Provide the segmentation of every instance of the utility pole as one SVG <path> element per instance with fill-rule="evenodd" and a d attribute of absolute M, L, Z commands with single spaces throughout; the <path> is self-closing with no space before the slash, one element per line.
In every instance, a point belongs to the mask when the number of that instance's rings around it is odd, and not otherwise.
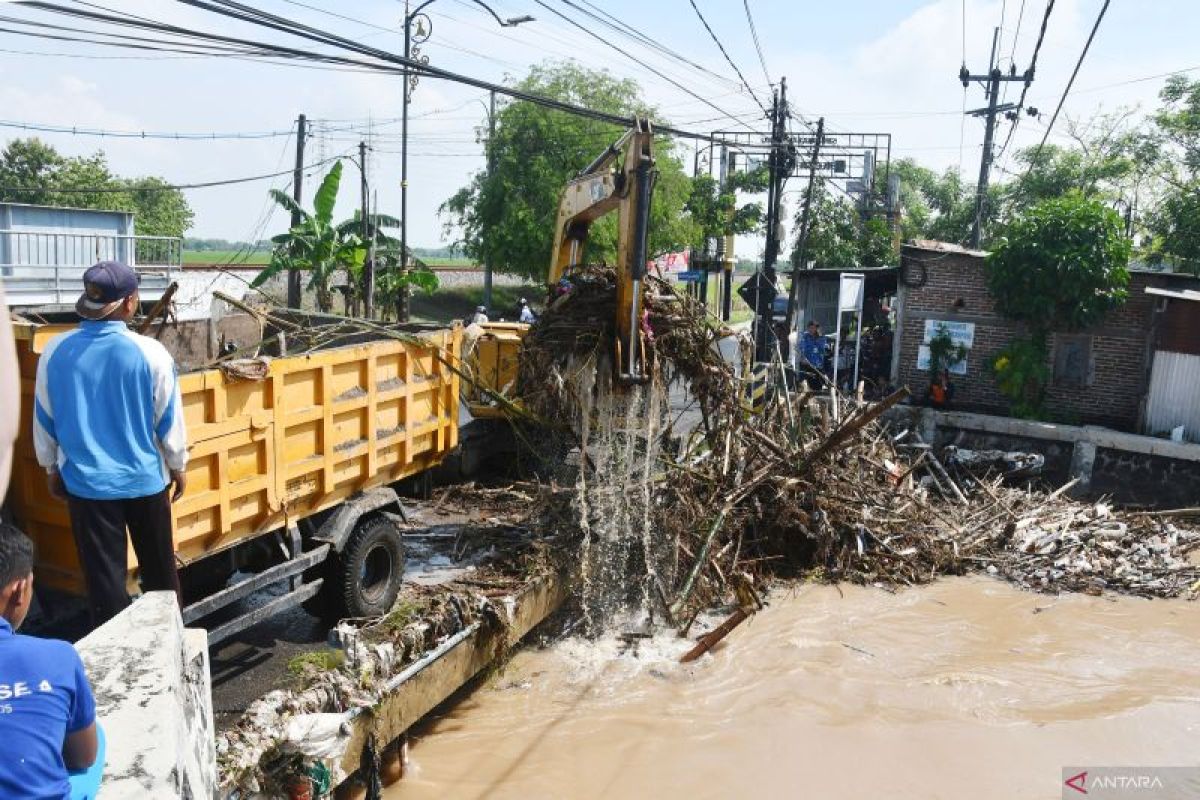
<path fill-rule="evenodd" d="M 985 118 L 985 136 L 983 145 L 970 243 L 972 247 L 978 249 L 981 244 L 988 186 L 993 155 L 994 134 L 997 114 L 1013 112 L 1018 107 L 1012 103 L 999 104 L 999 90 L 1001 83 L 1020 81 L 1028 86 L 1033 80 L 1032 70 L 1028 70 L 1022 75 L 1017 75 L 1013 64 L 1009 75 L 1004 75 L 996 64 L 997 48 L 1000 29 L 995 28 L 988 73 L 984 75 L 971 75 L 964 62 L 960 70 L 959 77 L 964 87 L 968 87 L 971 81 L 977 81 L 985 86 L 985 97 L 988 101 L 987 107 L 966 112 L 972 116 L 981 116 Z"/>
<path fill-rule="evenodd" d="M 366 151 L 367 147 L 365 141 L 360 141 L 359 148 L 360 181 L 361 203 L 361 234 L 364 244 L 368 249 L 364 265 L 363 277 L 364 285 L 364 316 L 368 319 L 372 318 L 374 309 L 374 292 L 375 286 L 373 238 L 371 232 L 372 228 L 369 215 L 367 165 Z"/>
<path fill-rule="evenodd" d="M 810 228 L 812 205 L 819 159 L 820 150 L 823 143 L 824 121 L 823 117 L 818 120 L 809 171 L 797 249 L 796 262 L 793 266 L 785 326 L 786 335 L 790 336 L 795 320 L 795 314 L 797 306 L 801 271 L 805 269 L 807 245 Z"/>
<path fill-rule="evenodd" d="M 773 314 L 773 301 L 777 275 L 775 268 L 780 248 L 780 216 L 782 185 L 792 167 L 792 154 L 786 131 L 787 104 L 786 97 L 786 79 L 781 79 L 780 89 L 773 99 L 771 149 L 768 162 L 769 170 L 766 246 L 760 284 L 771 289 L 764 294 L 760 290 L 756 304 L 755 347 L 755 359 L 759 362 L 769 361 L 771 353 L 771 329 Z"/>
<path fill-rule="evenodd" d="M 306 118 L 305 114 L 300 114 L 297 121 L 297 135 L 296 156 L 293 177 L 293 197 L 298 207 L 302 199 L 302 186 L 306 132 Z M 287 302 L 289 308 L 297 309 L 301 308 L 302 288 L 301 276 L 298 270 L 292 269 L 288 271 L 287 286 Z M 291 227 L 298 226 L 301 220 L 299 212 L 293 212 L 291 216 Z"/>
<path fill-rule="evenodd" d="M 489 129 L 487 144 L 487 162 L 488 178 L 492 177 L 494 170 L 495 147 L 493 142 L 495 134 L 495 92 L 491 90 L 489 100 L 489 109 L 488 113 Z M 485 258 L 484 269 L 483 304 L 490 312 L 492 301 L 493 273 L 493 266 L 490 254 Z"/>

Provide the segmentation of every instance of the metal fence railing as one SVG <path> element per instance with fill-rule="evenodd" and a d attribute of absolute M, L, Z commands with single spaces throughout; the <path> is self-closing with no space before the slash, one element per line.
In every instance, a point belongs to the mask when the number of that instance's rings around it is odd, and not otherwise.
<path fill-rule="evenodd" d="M 182 262 L 182 239 L 175 237 L 129 235 L 97 232 L 80 232 L 0 229 L 0 276 L 10 305 L 52 305 L 73 303 L 79 292 L 82 273 L 94 263 L 104 260 L 120 260 L 136 268 L 142 276 L 142 295 L 152 296 L 167 286 Z"/>

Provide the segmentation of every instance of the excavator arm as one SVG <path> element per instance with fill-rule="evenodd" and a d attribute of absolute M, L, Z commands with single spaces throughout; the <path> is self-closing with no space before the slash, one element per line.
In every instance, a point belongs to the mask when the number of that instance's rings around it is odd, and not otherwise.
<path fill-rule="evenodd" d="M 647 381 L 640 323 L 643 311 L 644 283 L 648 253 L 648 227 L 654 168 L 651 125 L 648 120 L 635 119 L 633 127 L 569 182 L 563 192 L 557 217 L 549 281 L 551 293 L 562 277 L 581 262 L 582 252 L 591 224 L 614 209 L 618 211 L 617 297 L 615 328 L 618 377 L 625 382 Z M 621 165 L 614 165 L 623 154 Z"/>

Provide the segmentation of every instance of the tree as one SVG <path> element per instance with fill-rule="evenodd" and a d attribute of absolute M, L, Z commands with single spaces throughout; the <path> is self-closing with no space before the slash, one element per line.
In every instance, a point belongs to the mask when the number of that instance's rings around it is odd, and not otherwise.
<path fill-rule="evenodd" d="M 315 290 L 318 308 L 322 312 L 332 311 L 331 279 L 337 270 L 344 270 L 351 275 L 361 268 L 366 252 L 366 246 L 357 234 L 339 230 L 331 221 L 342 174 L 342 161 L 337 161 L 323 179 L 314 197 L 312 214 L 302 208 L 289 195 L 276 189 L 270 189 L 270 197 L 286 211 L 299 217 L 299 222 L 286 232 L 271 238 L 274 247 L 269 265 L 252 281 L 251 286 L 257 288 L 279 273 L 294 270 L 308 271 L 310 275 L 308 288 Z"/>
<path fill-rule="evenodd" d="M 1014 341 L 991 365 L 1001 388 L 1012 399 L 1016 413 L 1033 416 L 1040 407 L 1045 381 L 1049 334 L 1056 330 L 1078 330 L 1098 323 L 1106 313 L 1125 302 L 1129 280 L 1128 263 L 1131 247 L 1118 214 L 1099 200 L 1087 198 L 1077 190 L 1062 197 L 1040 201 L 1004 225 L 985 263 L 988 287 L 999 313 L 1027 325 L 1029 339 Z"/>
<path fill-rule="evenodd" d="M 494 135 L 484 139 L 484 128 L 479 135 L 485 143 L 491 170 L 476 173 L 468 184 L 441 205 L 448 234 L 458 230 L 459 244 L 467 256 L 480 263 L 490 262 L 495 269 L 534 278 L 544 278 L 549 264 L 559 199 L 565 184 L 624 132 L 623 128 L 516 100 L 497 108 Z M 591 71 L 573 63 L 549 63 L 533 67 L 516 88 L 625 117 L 653 116 L 653 110 L 642 100 L 637 83 L 630 80 L 619 80 L 606 71 Z M 651 209 L 649 244 L 651 254 L 677 249 L 697 240 L 696 224 L 682 211 L 691 194 L 689 180 L 669 138 L 655 137 L 656 178 Z M 616 253 L 616 214 L 593 224 L 584 256 L 591 261 L 613 261 Z"/>
<path fill-rule="evenodd" d="M 1152 261 L 1178 260 L 1184 269 L 1200 275 L 1200 81 L 1191 81 L 1180 75 L 1170 77 L 1160 94 L 1162 106 L 1153 119 L 1157 136 L 1156 144 L 1162 149 L 1157 174 L 1164 186 L 1160 200 L 1147 215 L 1147 229 L 1152 236 L 1146 256 Z"/>
<path fill-rule="evenodd" d="M 700 175 L 692 180 L 690 194 L 684 207 L 696 225 L 697 239 L 691 244 L 703 249 L 709 240 L 753 232 L 762 224 L 763 210 L 761 203 L 754 202 L 738 205 L 737 192 L 760 193 L 766 191 L 770 173 L 765 167 L 755 169 L 729 174 L 723 187 L 718 180 L 708 175 Z"/>
<path fill-rule="evenodd" d="M 404 268 L 401 257 L 401 242 L 384 231 L 400 227 L 400 219 L 386 214 L 368 214 L 365 232 L 363 226 L 361 211 L 356 210 L 353 217 L 337 226 L 338 235 L 346 239 L 356 235 L 364 241 L 368 258 L 374 258 L 377 307 L 394 307 L 397 320 L 407 321 L 405 302 L 410 291 L 415 288 L 426 293 L 433 293 L 440 286 L 436 274 L 424 263 Z M 364 261 L 352 266 L 349 272 L 347 303 L 353 310 L 348 313 L 357 314 L 360 301 L 365 298 Z M 410 248 L 409 265 L 414 262 Z"/>
<path fill-rule="evenodd" d="M 890 228 L 884 220 L 875 218 L 864 220 L 856 207 L 846 199 L 832 195 L 821 180 L 813 188 L 808 237 L 803 258 L 821 268 L 842 269 L 879 268 L 895 261 Z M 803 204 L 795 215 L 794 227 L 796 232 L 795 245 L 790 260 L 793 267 L 797 266 L 800 255 L 799 241 L 803 231 Z"/>
<path fill-rule="evenodd" d="M 88 156 L 64 157 L 52 147 L 35 138 L 11 140 L 0 154 L 0 200 L 32 204 L 134 212 L 136 232 L 141 235 L 181 237 L 191 225 L 194 215 L 182 193 L 156 177 L 124 178 L 112 174 L 102 151 Z"/>
<path fill-rule="evenodd" d="M 975 187 L 964 183 L 957 172 L 949 168 L 940 174 L 918 164 L 913 159 L 901 159 L 890 164 L 891 173 L 899 176 L 900 185 L 901 225 L 902 240 L 929 239 L 964 244 L 969 240 L 975 213 Z M 988 201 L 985 205 L 985 231 L 989 230 L 989 223 L 994 219 L 999 206 L 1000 189 L 990 185 Z"/>

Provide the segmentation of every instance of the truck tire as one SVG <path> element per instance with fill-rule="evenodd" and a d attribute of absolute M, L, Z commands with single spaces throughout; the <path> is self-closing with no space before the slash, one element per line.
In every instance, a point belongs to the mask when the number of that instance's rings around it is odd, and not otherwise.
<path fill-rule="evenodd" d="M 401 588 L 405 563 L 405 557 L 401 533 L 393 521 L 384 516 L 370 515 L 358 521 L 337 560 L 335 584 L 341 609 L 346 617 L 375 617 L 384 615 L 391 609 Z"/>

